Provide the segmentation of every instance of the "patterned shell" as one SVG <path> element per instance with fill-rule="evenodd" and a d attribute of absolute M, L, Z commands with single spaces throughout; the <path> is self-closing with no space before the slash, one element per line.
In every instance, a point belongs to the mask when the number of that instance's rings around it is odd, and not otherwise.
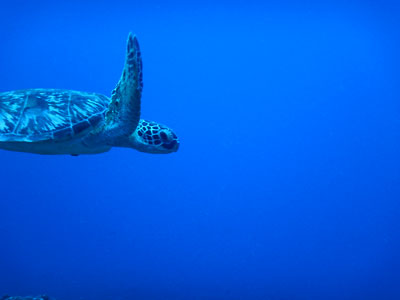
<path fill-rule="evenodd" d="M 13 141 L 28 142 L 51 140 L 55 141 L 69 139 L 89 131 L 103 122 L 105 113 L 110 101 L 108 97 L 98 94 L 81 92 L 66 90 L 42 89 L 31 89 L 0 93 L 0 142 L 9 142 Z"/>

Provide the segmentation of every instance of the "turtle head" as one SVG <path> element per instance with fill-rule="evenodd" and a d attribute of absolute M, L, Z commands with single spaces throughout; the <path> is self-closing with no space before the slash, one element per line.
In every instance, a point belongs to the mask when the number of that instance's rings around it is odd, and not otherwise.
<path fill-rule="evenodd" d="M 178 138 L 174 132 L 166 126 L 159 124 L 155 122 L 144 120 L 140 120 L 138 125 L 134 133 L 130 136 L 130 140 L 132 147 L 142 152 L 152 153 L 159 154 L 165 154 L 178 151 L 179 146 L 179 142 Z"/>

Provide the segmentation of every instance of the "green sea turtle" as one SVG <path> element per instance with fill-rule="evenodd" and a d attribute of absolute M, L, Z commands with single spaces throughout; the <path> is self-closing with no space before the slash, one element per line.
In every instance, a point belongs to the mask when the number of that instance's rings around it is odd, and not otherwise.
<path fill-rule="evenodd" d="M 0 93 L 0 148 L 6 150 L 44 154 L 69 154 L 73 155 L 86 154 L 95 154 L 105 152 L 114 147 L 126 147 L 149 153 L 169 153 L 177 151 L 179 147 L 179 140 L 171 129 L 155 122 L 140 119 L 141 96 L 143 87 L 142 80 L 142 60 L 137 38 L 130 33 L 128 37 L 125 65 L 120 79 L 110 98 L 100 94 L 67 90 L 47 89 L 34 89 L 20 90 Z"/>

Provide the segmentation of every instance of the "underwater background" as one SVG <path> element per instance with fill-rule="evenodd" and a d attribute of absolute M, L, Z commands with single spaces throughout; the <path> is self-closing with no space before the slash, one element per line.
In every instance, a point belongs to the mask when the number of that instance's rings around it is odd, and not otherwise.
<path fill-rule="evenodd" d="M 187 2 L 181 1 L 4 1 L 0 2 L 0 92 L 28 88 L 59 88 L 111 94 L 123 68 L 126 38 L 130 30 L 138 36 L 144 62 L 144 92 L 142 100 L 142 117 L 168 125 L 176 131 L 181 141 L 179 152 L 168 155 L 152 155 L 116 147 L 104 155 L 48 156 L 0 151 L 0 295 L 29 295 L 46 294 L 60 300 L 196 299 L 262 299 L 285 300 L 327 299 L 400 299 L 400 107 L 399 96 L 400 4 L 388 1 L 241 1 Z"/>

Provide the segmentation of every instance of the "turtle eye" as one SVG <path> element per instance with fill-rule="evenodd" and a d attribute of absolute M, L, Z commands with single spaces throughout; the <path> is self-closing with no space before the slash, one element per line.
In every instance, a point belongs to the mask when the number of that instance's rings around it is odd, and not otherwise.
<path fill-rule="evenodd" d="M 168 137 L 166 133 L 162 131 L 160 134 L 161 139 L 164 141 L 168 141 Z"/>

